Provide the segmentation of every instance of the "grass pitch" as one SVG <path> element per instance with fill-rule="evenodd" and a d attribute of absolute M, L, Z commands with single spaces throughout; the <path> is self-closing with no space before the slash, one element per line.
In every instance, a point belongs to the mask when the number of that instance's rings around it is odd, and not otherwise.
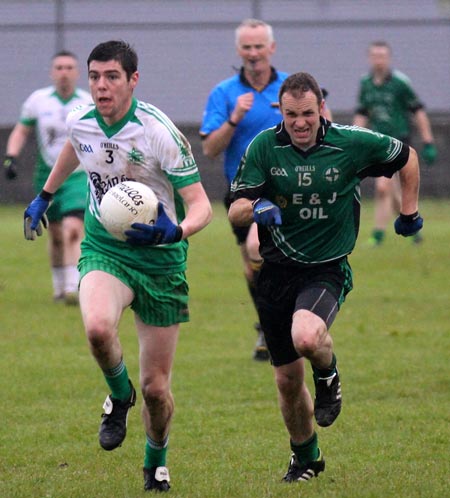
<path fill-rule="evenodd" d="M 215 205 L 215 219 L 207 229 L 192 238 L 188 273 L 191 290 L 191 322 L 182 327 L 173 376 L 176 411 L 172 428 L 168 463 L 173 481 L 169 496 L 192 498 L 334 497 L 338 498 L 439 497 L 449 494 L 450 393 L 449 368 L 450 334 L 450 233 L 449 229 L 450 209 L 448 201 L 423 201 L 421 211 L 425 219 L 424 242 L 420 247 L 390 232 L 385 245 L 374 250 L 364 246 L 371 227 L 372 211 L 370 202 L 364 205 L 360 240 L 350 259 L 354 272 L 355 290 L 349 295 L 332 328 L 342 379 L 344 407 L 340 416 L 331 428 L 318 428 L 319 441 L 326 460 L 326 471 L 310 482 L 291 486 L 280 482 L 289 461 L 289 443 L 278 408 L 271 366 L 250 359 L 256 335 L 252 327 L 255 319 L 243 278 L 239 256 L 221 205 Z M 130 411 L 128 435 L 122 448 L 106 453 L 98 445 L 97 432 L 107 387 L 89 352 L 78 309 L 52 304 L 45 236 L 33 243 L 22 240 L 22 206 L 1 206 L 0 321 L 2 374 L 0 378 L 0 497 L 143 497 L 141 468 L 143 461 L 144 435 L 138 407 Z M 124 313 L 120 333 L 128 369 L 135 383 L 138 379 L 137 344 L 131 312 Z"/>

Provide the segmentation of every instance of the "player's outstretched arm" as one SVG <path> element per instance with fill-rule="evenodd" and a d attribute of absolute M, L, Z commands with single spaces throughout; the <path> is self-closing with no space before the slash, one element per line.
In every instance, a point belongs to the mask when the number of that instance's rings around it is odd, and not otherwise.
<path fill-rule="evenodd" d="M 43 233 L 43 228 L 47 228 L 48 224 L 47 218 L 45 214 L 50 204 L 53 195 L 78 164 L 78 160 L 71 143 L 67 141 L 62 150 L 41 192 L 27 207 L 24 213 L 24 235 L 27 240 L 34 240 Z"/>
<path fill-rule="evenodd" d="M 414 115 L 416 125 L 423 143 L 423 146 L 421 152 L 421 157 L 426 165 L 432 165 L 436 160 L 438 153 L 437 149 L 434 143 L 434 139 L 432 131 L 430 122 L 427 114 L 424 109 L 419 109 Z"/>
<path fill-rule="evenodd" d="M 409 159 L 405 165 L 399 172 L 401 187 L 401 210 L 399 215 L 394 224 L 396 233 L 405 236 L 411 236 L 418 232 L 423 227 L 423 220 L 418 211 L 418 200 L 420 181 L 419 164 L 416 151 L 410 146 Z"/>
<path fill-rule="evenodd" d="M 25 125 L 21 123 L 17 123 L 13 129 L 8 139 L 5 157 L 3 162 L 5 177 L 9 180 L 13 180 L 18 176 L 17 167 L 17 159 L 26 143 L 30 135 L 33 128 Z"/>
<path fill-rule="evenodd" d="M 74 149 L 70 141 L 67 140 L 61 151 L 51 172 L 43 188 L 46 191 L 54 194 L 71 173 L 72 173 L 79 164 L 79 162 Z"/>
<path fill-rule="evenodd" d="M 418 200 L 420 181 L 419 165 L 417 153 L 414 148 L 410 147 L 410 154 L 407 162 L 399 172 L 401 187 L 401 212 L 404 214 L 411 214 L 418 210 Z"/>

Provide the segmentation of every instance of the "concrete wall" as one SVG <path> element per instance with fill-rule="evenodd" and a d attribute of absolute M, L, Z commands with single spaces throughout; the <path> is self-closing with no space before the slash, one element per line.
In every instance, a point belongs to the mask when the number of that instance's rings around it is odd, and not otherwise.
<path fill-rule="evenodd" d="M 396 66 L 409 75 L 418 93 L 432 112 L 450 112 L 450 22 L 445 0 L 172 0 L 110 0 L 103 2 L 92 0 L 1 0 L 0 5 L 0 75 L 1 101 L 0 126 L 12 125 L 17 119 L 21 103 L 36 88 L 47 84 L 49 60 L 55 51 L 65 47 L 79 55 L 83 71 L 81 86 L 87 87 L 85 61 L 90 51 L 97 43 L 114 38 L 122 38 L 134 44 L 140 57 L 141 80 L 137 90 L 137 96 L 158 106 L 178 123 L 190 124 L 200 122 L 207 94 L 218 81 L 231 75 L 240 62 L 234 50 L 234 29 L 242 19 L 251 16 L 261 17 L 273 25 L 278 48 L 273 60 L 275 66 L 288 72 L 309 71 L 330 91 L 329 104 L 336 111 L 349 112 L 353 109 L 360 75 L 366 71 L 366 47 L 373 39 L 385 39 L 393 45 Z"/>
<path fill-rule="evenodd" d="M 355 103 L 359 79 L 366 70 L 366 47 L 373 39 L 385 39 L 393 46 L 395 66 L 409 75 L 415 88 L 431 113 L 440 155 L 439 163 L 431 169 L 423 169 L 422 194 L 444 197 L 450 196 L 449 148 L 447 144 L 450 130 L 450 0 L 152 0 L 111 0 L 104 2 L 93 0 L 0 0 L 0 97 L 1 101 L 0 126 L 0 157 L 4 154 L 7 135 L 18 117 L 22 102 L 34 89 L 48 84 L 49 60 L 55 51 L 65 48 L 78 53 L 83 75 L 79 85 L 87 87 L 85 61 L 93 46 L 108 39 L 123 38 L 135 45 L 140 58 L 140 81 L 135 95 L 139 98 L 155 104 L 168 114 L 190 139 L 208 191 L 212 198 L 220 198 L 224 187 L 221 160 L 209 161 L 202 156 L 197 132 L 209 91 L 219 81 L 231 75 L 240 62 L 234 50 L 234 29 L 244 17 L 262 18 L 273 25 L 277 44 L 277 51 L 273 60 L 275 66 L 288 72 L 303 70 L 311 72 L 330 93 L 328 100 L 337 121 L 349 124 Z M 21 176 L 15 183 L 9 183 L 0 174 L 0 202 L 27 202 L 32 195 L 31 176 L 35 151 L 32 142 L 21 156 Z M 369 180 L 363 189 L 371 189 Z"/>

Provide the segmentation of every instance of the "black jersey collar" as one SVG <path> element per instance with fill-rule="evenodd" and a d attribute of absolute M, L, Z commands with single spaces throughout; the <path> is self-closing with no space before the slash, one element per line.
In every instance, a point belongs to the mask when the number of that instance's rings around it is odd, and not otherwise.
<path fill-rule="evenodd" d="M 240 68 L 239 78 L 242 84 L 243 84 L 252 88 L 254 87 L 250 84 L 244 73 L 244 67 Z M 275 68 L 271 66 L 271 74 L 268 82 L 266 86 L 266 87 L 272 83 L 272 82 L 276 81 L 278 77 L 277 72 Z"/>
<path fill-rule="evenodd" d="M 301 150 L 293 144 L 289 135 L 286 130 L 284 125 L 284 121 L 278 124 L 275 130 L 276 138 L 280 145 L 290 145 L 300 154 L 305 156 L 316 150 L 318 146 L 322 144 L 325 138 L 326 133 L 331 123 L 322 116 L 320 116 L 320 121 L 321 125 L 318 130 L 316 140 L 316 144 L 310 148 L 306 151 Z"/>

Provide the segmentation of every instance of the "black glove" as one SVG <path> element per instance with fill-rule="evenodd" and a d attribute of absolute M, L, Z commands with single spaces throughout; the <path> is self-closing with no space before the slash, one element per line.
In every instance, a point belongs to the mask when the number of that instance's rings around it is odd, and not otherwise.
<path fill-rule="evenodd" d="M 396 234 L 406 237 L 414 235 L 422 229 L 423 225 L 423 219 L 417 211 L 416 213 L 409 215 L 405 215 L 400 213 L 394 224 Z"/>
<path fill-rule="evenodd" d="M 8 180 L 12 180 L 16 178 L 17 176 L 17 168 L 16 170 L 17 163 L 15 157 L 8 155 L 6 155 L 4 159 L 3 164 L 5 175 L 5 176 Z"/>

